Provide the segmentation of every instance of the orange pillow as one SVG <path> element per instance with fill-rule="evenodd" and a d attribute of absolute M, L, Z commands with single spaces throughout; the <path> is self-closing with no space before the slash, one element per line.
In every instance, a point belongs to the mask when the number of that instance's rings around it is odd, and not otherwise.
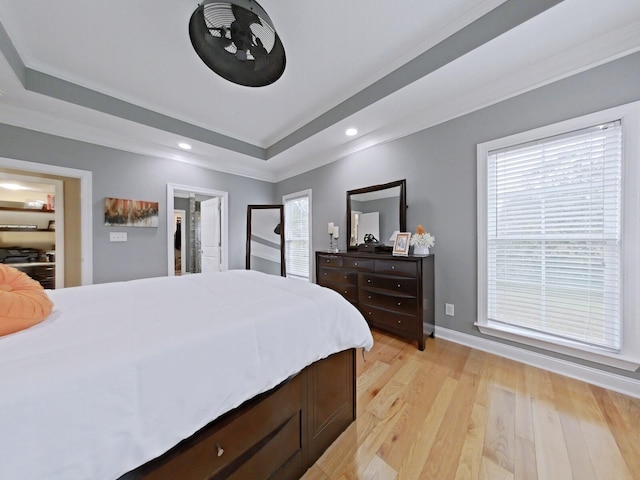
<path fill-rule="evenodd" d="M 53 305 L 51 301 L 40 284 L 21 271 L 0 263 L 0 336 L 7 335 L 30 327 L 44 320 L 51 312 Z"/>

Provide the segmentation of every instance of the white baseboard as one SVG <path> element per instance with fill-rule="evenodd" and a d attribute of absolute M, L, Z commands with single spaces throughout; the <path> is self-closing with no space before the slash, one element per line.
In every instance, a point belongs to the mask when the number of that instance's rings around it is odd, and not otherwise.
<path fill-rule="evenodd" d="M 510 359 L 562 375 L 579 380 L 634 397 L 640 399 L 640 380 L 630 378 L 546 355 L 468 334 L 445 328 L 436 326 L 435 335 L 436 337 Z"/>

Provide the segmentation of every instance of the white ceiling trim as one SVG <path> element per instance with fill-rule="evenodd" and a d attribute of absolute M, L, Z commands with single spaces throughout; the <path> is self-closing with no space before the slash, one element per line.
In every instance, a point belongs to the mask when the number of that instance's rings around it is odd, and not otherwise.
<path fill-rule="evenodd" d="M 437 105 L 361 137 L 286 168 L 278 170 L 274 181 L 278 182 L 303 173 L 373 147 L 396 140 L 509 99 L 636 52 L 640 51 L 640 22 L 636 22 L 623 29 L 585 43 L 504 77 L 498 82 L 493 82 Z M 398 94 L 408 94 L 409 86 Z"/>
<path fill-rule="evenodd" d="M 40 65 L 39 70 L 26 67 L 24 87 L 28 90 L 82 106 L 87 107 L 152 127 L 175 133 L 183 132 L 192 138 L 218 146 L 265 160 L 286 150 L 325 130 L 330 125 L 342 120 L 346 117 L 357 113 L 368 105 L 382 100 L 394 92 L 456 60 L 457 56 L 464 55 L 481 47 L 492 40 L 538 16 L 563 0 L 549 0 L 544 4 L 533 5 L 523 0 L 509 0 L 474 20 L 468 14 L 458 18 L 446 31 L 457 26 L 461 28 L 387 75 L 372 82 L 365 88 L 343 102 L 339 103 L 311 121 L 278 143 L 270 145 L 266 150 L 255 143 L 242 144 L 240 138 L 220 132 L 220 128 L 206 128 L 202 132 L 193 121 L 185 121 L 174 114 L 168 116 L 165 109 L 156 110 L 147 108 L 142 101 L 118 94 L 105 94 L 112 89 L 101 87 L 88 88 L 91 82 L 78 80 L 70 81 L 71 75 L 49 74 L 56 70 L 29 59 L 30 64 Z M 478 7 L 469 10 L 479 15 Z M 20 48 L 16 48 L 19 56 Z"/>
<path fill-rule="evenodd" d="M 265 162 L 220 148 L 216 149 L 224 159 L 218 160 L 209 156 L 167 152 L 164 146 L 153 147 L 147 143 L 142 144 L 124 135 L 117 135 L 102 129 L 50 115 L 5 104 L 0 111 L 0 122 L 59 136 L 143 155 L 182 162 L 222 172 L 275 183 L 334 162 L 348 156 L 406 136 L 549 84 L 622 57 L 640 50 L 640 22 L 634 22 L 625 28 L 595 39 L 502 78 L 500 82 L 491 83 L 446 102 L 358 138 L 350 142 L 307 158 L 297 163 L 274 170 L 266 165 L 279 163 L 277 156 Z M 260 163 L 254 167 L 245 164 L 253 161 Z M 152 129 L 136 123 L 137 128 Z"/>
<path fill-rule="evenodd" d="M 217 171 L 275 183 L 275 175 L 261 165 L 266 162 L 231 151 L 206 145 L 207 149 L 214 149 L 218 151 L 219 157 L 199 155 L 195 153 L 183 153 L 177 149 L 175 153 L 169 152 L 165 146 L 161 145 L 154 146 L 152 142 L 142 141 L 130 136 L 117 134 L 107 130 L 52 115 L 10 105 L 4 105 L 0 112 L 0 123 L 3 123 L 61 137 L 151 157 L 181 162 Z M 132 130 L 156 130 L 148 127 L 130 122 Z M 262 168 L 247 166 L 247 162 L 259 163 Z M 166 134 L 178 138 L 175 134 Z M 190 142 L 195 145 L 195 141 Z"/>
<path fill-rule="evenodd" d="M 265 148 L 275 144 L 297 131 L 331 109 L 362 91 L 376 81 L 390 74 L 463 28 L 469 25 L 507 1 L 508 0 L 484 0 L 468 10 L 462 15 L 449 24 L 443 26 L 438 30 L 430 34 L 428 38 L 406 53 L 397 57 L 394 61 L 381 68 L 368 78 L 345 89 L 341 92 L 341 96 L 333 98 L 331 103 L 327 102 L 310 111 L 296 124 L 285 130 L 280 134 L 263 143 L 267 144 Z"/>

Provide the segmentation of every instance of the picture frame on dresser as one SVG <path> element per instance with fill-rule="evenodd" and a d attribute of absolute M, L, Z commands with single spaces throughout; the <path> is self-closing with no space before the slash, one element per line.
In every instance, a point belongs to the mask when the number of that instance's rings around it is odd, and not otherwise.
<path fill-rule="evenodd" d="M 392 253 L 393 256 L 408 256 L 409 249 L 410 243 L 410 239 L 411 233 L 407 232 L 400 232 L 395 235 L 395 239 L 393 248 Z"/>

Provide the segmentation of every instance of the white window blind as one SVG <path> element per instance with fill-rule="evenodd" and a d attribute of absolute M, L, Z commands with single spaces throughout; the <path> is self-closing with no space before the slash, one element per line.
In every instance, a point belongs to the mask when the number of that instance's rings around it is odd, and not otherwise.
<path fill-rule="evenodd" d="M 621 349 L 621 301 L 620 266 L 622 131 L 620 121 L 489 152 L 487 162 L 487 311 L 489 321 L 613 351 Z"/>
<path fill-rule="evenodd" d="M 287 272 L 287 277 L 295 277 L 309 280 L 310 268 L 310 198 L 307 194 L 290 198 L 285 197 L 285 253 Z"/>

